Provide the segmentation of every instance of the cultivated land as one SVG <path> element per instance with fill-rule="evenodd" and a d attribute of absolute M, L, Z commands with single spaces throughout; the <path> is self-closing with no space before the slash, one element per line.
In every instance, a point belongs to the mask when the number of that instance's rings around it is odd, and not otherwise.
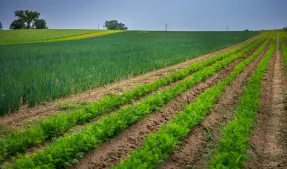
<path fill-rule="evenodd" d="M 77 93 L 132 76 L 137 75 L 200 56 L 245 40 L 258 34 L 258 32 L 158 32 L 136 31 L 125 31 L 98 37 L 72 41 L 65 41 L 50 43 L 40 43 L 9 45 L 0 45 L 0 103 L 0 114 L 17 111 L 21 105 L 26 104 L 30 107 L 49 101 Z"/>
<path fill-rule="evenodd" d="M 22 106 L 20 111 L 1 117 L 0 160 L 4 168 L 134 168 L 237 168 L 287 168 L 287 162 L 287 105 L 287 34 L 282 32 L 266 32 L 254 37 L 256 33 L 247 35 L 242 32 L 198 32 L 194 33 L 182 32 L 123 32 L 85 40 L 5 46 L 12 62 L 16 63 L 17 54 L 33 56 L 27 63 L 41 64 L 37 58 L 42 57 L 43 67 L 48 63 L 48 58 L 54 61 L 53 55 L 62 56 L 65 62 L 61 62 L 50 73 L 57 70 L 72 74 L 73 70 L 67 68 L 72 65 L 77 71 L 82 70 L 75 64 L 70 64 L 69 60 L 73 60 L 85 68 L 97 63 L 90 60 L 83 61 L 79 58 L 93 58 L 91 54 L 104 54 L 100 61 L 104 63 L 102 69 L 108 67 L 109 71 L 101 79 L 108 78 L 115 70 L 120 71 L 122 62 L 134 65 L 126 75 L 120 74 L 117 80 L 155 69 L 159 70 L 133 77 L 110 84 L 106 84 L 115 80 L 104 81 L 105 86 L 72 96 L 31 108 Z M 21 75 L 33 79 L 45 71 L 32 66 L 30 72 L 39 71 L 35 76 Z M 239 42 L 241 43 L 222 50 L 201 56 L 201 55 Z M 85 77 L 93 72 L 82 71 L 80 75 Z M 163 69 L 158 69 L 184 60 L 188 60 Z M 118 62 L 112 62 L 110 58 L 120 57 Z M 54 53 L 45 54 L 44 49 Z M 127 61 L 136 56 L 132 63 Z M 23 66 L 21 72 L 29 68 Z M 80 83 L 75 89 L 80 87 L 85 83 Z M 145 62 L 148 68 L 140 65 Z M 43 97 L 43 93 L 39 93 L 39 98 Z M 139 36 L 142 41 L 136 41 Z M 14 75 L 16 80 L 19 73 Z M 100 79 L 91 79 L 92 82 Z M 61 88 L 72 87 L 67 85 Z M 9 81 L 10 87 L 13 81 Z"/>
<path fill-rule="evenodd" d="M 31 43 L 40 42 L 49 42 L 60 41 L 78 39 L 103 35 L 117 32 L 121 32 L 119 31 L 108 31 L 88 30 L 76 30 L 70 29 L 64 30 L 66 29 L 58 29 L 60 30 L 54 29 L 36 29 L 34 30 L 5 30 L 0 32 L 0 45 L 11 44 Z"/>

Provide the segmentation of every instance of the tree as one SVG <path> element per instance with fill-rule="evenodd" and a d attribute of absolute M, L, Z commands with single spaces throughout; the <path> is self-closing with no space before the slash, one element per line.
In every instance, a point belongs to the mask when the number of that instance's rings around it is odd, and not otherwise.
<path fill-rule="evenodd" d="M 33 28 L 38 29 L 47 29 L 48 28 L 45 20 L 43 19 L 36 19 L 33 24 Z"/>
<path fill-rule="evenodd" d="M 38 19 L 40 15 L 41 14 L 35 11 L 27 11 L 29 10 L 22 11 L 24 10 L 19 10 L 14 12 L 16 17 L 18 17 L 18 20 L 21 20 L 23 22 L 27 25 L 27 29 L 30 29 L 31 27 L 31 23 L 37 19 Z"/>
<path fill-rule="evenodd" d="M 287 31 L 287 27 L 283 27 L 283 30 L 286 31 Z"/>
<path fill-rule="evenodd" d="M 127 30 L 128 28 L 124 25 L 126 24 L 120 23 L 117 25 L 117 30 Z"/>
<path fill-rule="evenodd" d="M 2 24 L 0 21 L 0 30 L 2 30 L 3 29 Z"/>
<path fill-rule="evenodd" d="M 19 29 L 24 29 L 25 28 L 25 24 L 23 20 L 19 19 L 15 20 L 10 24 L 10 29 L 14 29 L 12 30 Z"/>
<path fill-rule="evenodd" d="M 104 26 L 109 30 L 125 30 L 129 29 L 124 25 L 126 24 L 120 23 L 116 20 L 109 20 L 111 21 L 106 21 Z"/>

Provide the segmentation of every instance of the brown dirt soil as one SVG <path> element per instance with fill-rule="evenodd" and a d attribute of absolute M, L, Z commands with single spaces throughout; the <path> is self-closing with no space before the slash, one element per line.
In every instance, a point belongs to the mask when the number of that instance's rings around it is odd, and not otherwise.
<path fill-rule="evenodd" d="M 261 107 L 260 108 L 259 113 L 256 119 L 256 123 L 250 142 L 253 150 L 249 152 L 252 158 L 248 163 L 246 168 L 255 169 L 264 169 L 287 168 L 287 153 L 286 155 L 287 147 L 287 112 L 284 108 L 284 95 L 287 91 L 287 87 L 286 70 L 283 65 L 283 60 L 281 52 L 279 50 L 279 37 L 277 40 L 277 49 L 272 58 L 268 71 L 265 72 L 265 77 L 262 84 L 263 86 L 260 98 Z"/>
<path fill-rule="evenodd" d="M 201 61 L 209 58 L 217 54 L 230 50 L 243 44 L 257 37 L 252 38 L 240 43 L 221 50 L 217 51 L 204 55 L 198 57 L 181 63 L 151 72 L 140 75 L 123 80 L 97 88 L 89 90 L 85 92 L 73 95 L 68 97 L 62 98 L 52 102 L 48 102 L 38 106 L 29 109 L 27 105 L 23 105 L 18 112 L 12 113 L 6 116 L 0 116 L 0 127 L 6 128 L 9 127 L 16 128 L 23 125 L 24 121 L 29 121 L 37 119 L 42 119 L 50 116 L 59 111 L 58 104 L 60 103 L 80 101 L 80 100 L 95 101 L 99 99 L 104 95 L 117 94 L 127 90 L 130 90 L 141 84 L 144 84 L 152 82 L 161 77 L 169 74 L 175 70 L 179 70 L 185 68 L 191 64 L 197 61 Z"/>
<path fill-rule="evenodd" d="M 194 168 L 207 168 L 206 164 L 212 154 L 212 150 L 215 146 L 217 141 L 221 136 L 219 128 L 224 126 L 228 121 L 232 119 L 238 103 L 239 99 L 243 92 L 243 88 L 246 84 L 248 80 L 254 72 L 258 63 L 259 63 L 264 54 L 268 48 L 265 48 L 264 52 L 261 53 L 259 57 L 258 57 L 245 68 L 229 86 L 227 86 L 224 92 L 220 98 L 206 117 L 200 124 L 192 129 L 188 135 L 184 140 L 181 145 L 179 149 L 174 152 L 166 161 L 159 166 L 159 169 L 165 169 Z"/>
<path fill-rule="evenodd" d="M 215 75 L 196 85 L 186 92 L 181 94 L 169 103 L 160 111 L 154 112 L 148 115 L 145 119 L 138 122 L 121 132 L 116 136 L 105 142 L 95 149 L 86 154 L 79 162 L 70 168 L 78 168 L 82 169 L 91 168 L 95 169 L 98 168 L 107 168 L 118 163 L 129 155 L 132 151 L 136 149 L 143 144 L 146 134 L 156 132 L 162 124 L 169 122 L 175 115 L 184 109 L 185 104 L 195 100 L 196 97 L 206 89 L 212 86 L 222 79 L 233 70 L 233 68 L 243 59 L 239 59 L 217 73 Z"/>

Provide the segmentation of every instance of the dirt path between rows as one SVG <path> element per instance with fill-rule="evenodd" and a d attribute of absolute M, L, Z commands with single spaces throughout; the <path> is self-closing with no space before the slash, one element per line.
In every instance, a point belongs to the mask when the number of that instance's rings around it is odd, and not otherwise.
<path fill-rule="evenodd" d="M 100 168 L 107 168 L 118 163 L 122 160 L 126 158 L 132 151 L 136 149 L 143 144 L 146 134 L 155 132 L 159 129 L 161 125 L 167 123 L 178 113 L 184 109 L 184 104 L 194 101 L 196 97 L 206 89 L 212 86 L 222 79 L 233 70 L 233 69 L 243 58 L 232 63 L 228 66 L 214 75 L 214 76 L 208 78 L 204 81 L 196 85 L 186 92 L 181 94 L 169 103 L 160 111 L 154 112 L 148 115 L 145 119 L 140 121 L 121 132 L 116 136 L 105 142 L 95 149 L 86 154 L 81 161 L 70 168 L 77 169 L 82 169 L 91 168 L 95 169 Z"/>
<path fill-rule="evenodd" d="M 270 70 L 265 73 L 265 81 L 263 81 L 263 89 L 261 94 L 260 99 L 262 105 L 257 118 L 254 132 L 251 138 L 251 144 L 254 150 L 250 153 L 252 158 L 249 162 L 247 168 L 255 169 L 260 168 L 264 169 L 287 168 L 287 156 L 286 152 L 287 148 L 287 112 L 284 108 L 284 95 L 287 91 L 287 87 L 286 70 L 283 65 L 283 60 L 281 52 L 279 50 L 279 38 L 277 38 L 277 44 L 276 51 L 270 64 Z"/>
<path fill-rule="evenodd" d="M 99 99 L 105 95 L 115 94 L 119 94 L 125 91 L 130 90 L 141 84 L 144 84 L 152 82 L 161 77 L 167 75 L 176 70 L 183 69 L 187 67 L 191 64 L 197 61 L 201 61 L 209 58 L 217 54 L 222 53 L 228 50 L 230 50 L 243 44 L 257 37 L 257 36 L 240 43 L 221 50 L 217 51 L 204 55 L 198 57 L 181 63 L 151 72 L 140 75 L 123 80 L 97 88 L 89 90 L 85 92 L 64 98 L 51 102 L 45 103 L 42 105 L 30 108 L 26 105 L 22 106 L 18 112 L 12 113 L 6 116 L 0 116 L 0 126 L 9 127 L 13 128 L 21 126 L 24 121 L 29 121 L 37 119 L 42 119 L 48 117 L 52 115 L 56 112 L 59 111 L 58 104 L 59 103 L 78 101 L 80 100 L 95 101 Z"/>
<path fill-rule="evenodd" d="M 159 169 L 171 169 L 194 168 L 207 168 L 206 164 L 209 159 L 209 157 L 213 155 L 212 150 L 215 146 L 217 141 L 221 136 L 219 128 L 222 127 L 229 121 L 233 118 L 239 99 L 243 92 L 243 88 L 256 69 L 257 64 L 258 64 L 268 48 L 267 46 L 264 51 L 241 72 L 233 82 L 228 86 L 226 88 L 224 92 L 220 98 L 206 117 L 199 125 L 193 128 L 183 142 L 179 149 L 174 152 L 163 164 L 159 166 Z"/>

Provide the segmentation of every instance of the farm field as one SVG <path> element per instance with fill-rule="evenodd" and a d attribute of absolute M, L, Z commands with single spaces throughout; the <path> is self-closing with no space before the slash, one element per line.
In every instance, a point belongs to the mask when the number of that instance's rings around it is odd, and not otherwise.
<path fill-rule="evenodd" d="M 0 45 L 0 84 L 1 104 L 0 131 L 0 163 L 3 168 L 68 168 L 72 169 L 101 168 L 121 168 L 125 169 L 142 168 L 166 168 L 170 169 L 185 168 L 235 168 L 287 168 L 287 81 L 287 34 L 279 31 L 253 32 L 161 32 L 127 31 L 93 38 L 60 42 L 5 45 Z"/>
<path fill-rule="evenodd" d="M 90 89 L 127 78 L 127 77 L 137 75 L 197 57 L 229 46 L 243 41 L 258 34 L 260 32 L 159 32 L 137 31 L 126 31 L 98 37 L 79 40 L 67 41 L 48 43 L 39 43 L 8 45 L 0 45 L 0 64 L 1 68 L 0 73 L 0 114 L 5 114 L 19 110 L 21 106 L 26 104 L 30 107 Z"/>
<path fill-rule="evenodd" d="M 119 31 L 106 31 L 92 30 L 62 29 L 37 29 L 35 30 L 10 30 L 0 31 L 0 45 L 11 44 L 33 43 L 38 42 L 48 42 L 61 41 L 79 39 L 90 37 L 92 37 L 109 34 L 112 33 L 121 32 Z"/>

